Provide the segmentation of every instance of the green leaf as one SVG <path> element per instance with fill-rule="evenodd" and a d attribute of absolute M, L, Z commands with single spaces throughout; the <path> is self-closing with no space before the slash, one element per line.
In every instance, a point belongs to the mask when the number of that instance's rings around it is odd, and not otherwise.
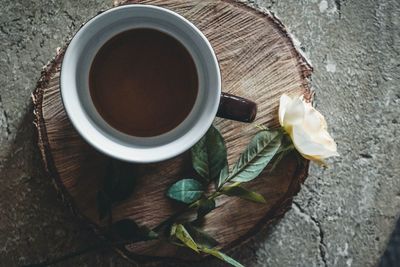
<path fill-rule="evenodd" d="M 200 229 L 188 223 L 184 225 L 190 235 L 196 243 L 197 244 L 202 247 L 211 248 L 212 248 L 218 245 L 218 241 L 217 241 L 212 237 Z"/>
<path fill-rule="evenodd" d="M 130 197 L 134 189 L 135 185 L 134 168 L 135 166 L 132 164 L 115 160 L 112 160 L 107 168 L 104 183 L 103 190 L 112 201 L 113 203 L 123 201 Z"/>
<path fill-rule="evenodd" d="M 282 134 L 280 131 L 261 131 L 252 139 L 250 143 L 246 149 L 241 155 L 239 159 L 233 168 L 232 172 L 230 176 L 229 180 L 236 182 L 248 182 L 254 179 L 259 175 L 272 159 L 275 155 L 279 149 L 281 144 Z"/>
<path fill-rule="evenodd" d="M 213 199 L 202 199 L 199 201 L 198 212 L 198 218 L 202 218 L 210 212 L 215 209 L 216 205 L 215 200 Z"/>
<path fill-rule="evenodd" d="M 244 267 L 244 266 L 232 258 L 221 252 L 215 249 L 203 248 L 201 248 L 201 251 L 205 253 L 213 256 L 233 266 L 238 267 Z"/>
<path fill-rule="evenodd" d="M 227 154 L 226 147 L 222 136 L 218 130 L 212 125 L 204 137 L 191 149 L 192 157 L 192 161 L 193 167 L 199 175 L 207 181 L 213 180 L 218 177 L 220 173 L 226 162 Z"/>
<path fill-rule="evenodd" d="M 125 240 L 140 241 L 144 241 L 148 240 L 155 239 L 158 237 L 157 233 L 156 233 L 152 231 L 148 228 L 144 226 L 140 227 L 137 223 L 130 219 L 123 219 L 113 224 L 112 228 L 115 233 L 122 239 Z"/>
<path fill-rule="evenodd" d="M 135 165 L 127 163 L 114 160 L 111 160 L 107 166 L 104 178 L 103 183 L 102 189 L 97 193 L 97 208 L 99 215 L 100 220 L 104 219 L 108 215 L 111 213 L 111 208 L 114 203 L 118 202 L 123 201 L 130 197 L 135 187 L 134 170 Z"/>
<path fill-rule="evenodd" d="M 167 193 L 167 196 L 175 200 L 188 204 L 190 204 L 200 199 L 204 192 L 203 187 L 201 183 L 193 179 L 184 179 L 177 182 L 170 187 Z"/>
<path fill-rule="evenodd" d="M 100 190 L 97 194 L 96 197 L 96 203 L 97 209 L 99 216 L 99 220 L 101 220 L 103 219 L 111 213 L 111 202 L 107 196 L 104 192 Z"/>
<path fill-rule="evenodd" d="M 229 196 L 234 196 L 239 197 L 243 199 L 258 203 L 266 203 L 266 201 L 264 197 L 262 195 L 255 192 L 250 191 L 242 187 L 238 186 L 227 186 L 222 188 L 222 193 Z"/>
<path fill-rule="evenodd" d="M 218 189 L 219 188 L 226 183 L 229 177 L 229 169 L 228 164 L 229 163 L 225 162 L 225 165 L 221 171 L 216 185 Z"/>
<path fill-rule="evenodd" d="M 171 235 L 174 236 L 178 239 L 186 246 L 197 252 L 199 252 L 198 246 L 186 229 L 182 224 L 174 224 L 171 229 Z"/>

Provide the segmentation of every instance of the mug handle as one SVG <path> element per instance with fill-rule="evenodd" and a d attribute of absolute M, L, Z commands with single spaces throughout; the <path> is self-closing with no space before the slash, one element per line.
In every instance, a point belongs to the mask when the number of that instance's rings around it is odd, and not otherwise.
<path fill-rule="evenodd" d="M 230 94 L 226 93 L 222 93 L 218 110 L 217 116 L 223 118 L 243 122 L 254 122 L 257 112 L 257 104 L 250 100 Z"/>

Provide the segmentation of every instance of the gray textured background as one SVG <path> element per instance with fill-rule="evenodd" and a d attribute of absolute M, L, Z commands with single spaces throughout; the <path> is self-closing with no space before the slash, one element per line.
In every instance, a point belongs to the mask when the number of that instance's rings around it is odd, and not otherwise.
<path fill-rule="evenodd" d="M 338 142 L 341 157 L 331 160 L 331 168 L 326 170 L 313 165 L 311 173 L 291 210 L 280 223 L 267 233 L 260 233 L 252 244 L 244 247 L 234 255 L 248 266 L 375 266 L 385 248 L 400 211 L 400 144 L 396 139 L 400 133 L 400 0 L 254 0 L 253 4 L 270 9 L 276 13 L 302 43 L 303 48 L 315 67 L 312 84 L 317 93 L 316 104 L 328 120 L 332 134 Z M 64 252 L 97 242 L 96 238 L 75 219 L 59 200 L 51 183 L 44 173 L 34 144 L 30 95 L 39 76 L 41 67 L 54 56 L 56 50 L 86 20 L 99 10 L 111 7 L 111 0 L 0 0 L 0 209 L 0 266 L 17 266 L 59 256 Z M 58 266 L 130 266 L 110 250 L 92 253 L 63 263 Z"/>

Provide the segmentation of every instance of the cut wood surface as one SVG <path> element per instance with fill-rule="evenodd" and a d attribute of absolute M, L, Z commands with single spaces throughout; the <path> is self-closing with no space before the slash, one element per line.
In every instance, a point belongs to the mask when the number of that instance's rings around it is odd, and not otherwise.
<path fill-rule="evenodd" d="M 232 0 L 193 1 L 165 0 L 135 0 L 128 3 L 151 4 L 166 7 L 182 15 L 191 21 L 207 36 L 215 50 L 220 64 L 223 82 L 223 91 L 254 100 L 258 105 L 258 115 L 255 124 L 249 124 L 220 119 L 215 119 L 215 125 L 221 132 L 226 140 L 230 165 L 236 160 L 257 130 L 254 125 L 261 124 L 271 127 L 278 127 L 277 114 L 279 98 L 282 93 L 311 96 L 308 84 L 308 78 L 311 74 L 312 68 L 294 45 L 284 26 L 273 16 L 267 12 L 261 12 Z M 63 108 L 59 87 L 60 66 L 65 48 L 60 50 L 56 57 L 45 69 L 33 97 L 39 139 L 38 144 L 42 153 L 44 163 L 66 203 L 80 216 L 95 227 L 105 226 L 107 222 L 99 222 L 96 207 L 96 194 L 100 187 L 108 158 L 90 147 L 78 134 L 71 124 Z M 218 208 L 206 216 L 204 229 L 218 240 L 221 248 L 228 249 L 242 243 L 283 214 L 290 206 L 292 198 L 298 191 L 307 174 L 308 162 L 298 163 L 294 156 L 287 156 L 270 175 L 263 174 L 253 182 L 249 183 L 248 187 L 262 194 L 268 200 L 265 205 L 251 203 L 235 198 L 221 198 L 218 202 Z M 130 199 L 116 206 L 113 212 L 113 221 L 127 218 L 133 219 L 139 224 L 154 227 L 181 207 L 164 196 L 168 187 L 176 181 L 193 174 L 189 154 L 185 153 L 177 158 L 160 163 L 136 166 L 135 178 L 139 181 Z M 162 257 L 187 259 L 189 255 L 176 247 L 156 241 L 133 244 L 119 250 L 126 256 L 135 259 L 148 261 Z"/>

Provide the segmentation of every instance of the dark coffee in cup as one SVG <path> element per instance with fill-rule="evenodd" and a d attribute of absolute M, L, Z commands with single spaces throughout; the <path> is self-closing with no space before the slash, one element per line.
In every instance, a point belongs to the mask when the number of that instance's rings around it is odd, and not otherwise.
<path fill-rule="evenodd" d="M 97 111 L 108 124 L 119 131 L 132 136 L 145 137 L 157 136 L 176 128 L 189 115 L 196 101 L 199 83 L 195 63 L 187 49 L 176 39 L 160 31 L 149 29 L 133 29 L 116 35 L 104 44 L 96 55 L 91 65 L 89 77 L 90 94 Z"/>

